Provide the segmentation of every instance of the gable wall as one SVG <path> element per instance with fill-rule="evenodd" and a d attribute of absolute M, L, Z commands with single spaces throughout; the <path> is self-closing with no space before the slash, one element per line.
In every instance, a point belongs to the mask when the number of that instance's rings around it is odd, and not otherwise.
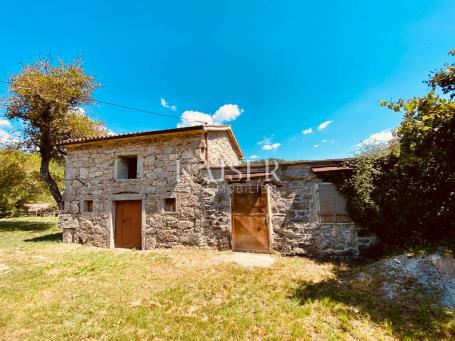
<path fill-rule="evenodd" d="M 229 137 L 225 131 L 207 131 L 208 157 L 209 165 L 214 167 L 224 165 L 229 165 L 236 166 L 240 164 L 240 160 L 233 147 L 231 141 Z"/>

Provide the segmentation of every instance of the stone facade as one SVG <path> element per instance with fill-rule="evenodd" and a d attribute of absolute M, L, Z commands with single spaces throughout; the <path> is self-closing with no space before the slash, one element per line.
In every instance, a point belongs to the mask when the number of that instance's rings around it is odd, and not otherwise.
<path fill-rule="evenodd" d="M 229 166 L 236 166 L 240 164 L 240 161 L 238 156 L 234 149 L 231 141 L 224 131 L 207 131 L 207 143 L 209 152 L 208 155 L 208 161 L 210 166 L 216 167 L 222 165 Z"/>
<path fill-rule="evenodd" d="M 360 256 L 362 250 L 368 249 L 375 243 L 376 239 L 372 234 L 358 227 L 353 222 L 341 223 L 322 223 L 319 215 L 318 184 L 323 181 L 312 170 L 313 162 L 289 163 L 280 163 L 275 171 L 276 177 L 270 176 L 268 180 L 264 179 L 239 182 L 235 186 L 249 186 L 254 182 L 258 187 L 266 184 L 270 188 L 271 226 L 272 249 L 284 255 L 302 255 L 323 258 L 354 258 Z M 209 210 L 206 216 L 206 223 L 210 226 L 215 226 L 230 231 L 231 220 L 230 191 L 226 189 L 229 185 L 222 177 L 219 169 L 212 169 L 213 180 L 204 185 L 205 191 L 210 193 L 205 204 Z M 262 166 L 250 170 L 255 173 L 268 172 Z M 241 171 L 246 171 L 246 166 L 235 168 Z M 269 172 L 275 167 L 270 164 Z"/>
<path fill-rule="evenodd" d="M 63 242 L 74 242 L 101 247 L 114 247 L 114 212 L 115 202 L 123 200 L 142 200 L 142 249 L 170 247 L 180 245 L 205 246 L 226 249 L 231 249 L 231 198 L 229 189 L 231 185 L 222 175 L 220 166 L 240 166 L 241 152 L 229 128 L 200 128 L 175 130 L 158 134 L 146 134 L 96 140 L 78 141 L 67 144 L 64 199 L 66 208 L 60 214 L 59 225 L 63 228 Z M 329 224 L 319 222 L 317 184 L 320 180 L 311 170 L 311 163 L 291 164 L 281 164 L 276 172 L 279 179 L 256 179 L 257 184 L 269 186 L 270 196 L 272 250 L 287 255 L 333 256 L 342 255 L 357 256 L 361 246 L 368 246 L 372 238 L 359 236 L 358 229 L 353 223 Z M 119 179 L 119 163 L 122 157 L 130 157 L 133 154 L 137 159 L 137 178 Z M 165 198 L 175 198 L 176 209 L 172 213 L 164 210 Z M 90 210 L 86 207 L 88 200 L 93 203 Z M 242 182 L 235 184 L 242 186 Z"/>

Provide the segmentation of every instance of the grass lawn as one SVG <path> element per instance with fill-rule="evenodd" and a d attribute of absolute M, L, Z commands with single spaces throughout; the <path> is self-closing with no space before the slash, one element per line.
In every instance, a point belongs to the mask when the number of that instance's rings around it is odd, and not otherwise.
<path fill-rule="evenodd" d="M 54 218 L 17 218 L 0 220 L 0 339 L 167 339 L 171 338 L 192 339 L 208 338 L 225 339 L 372 339 L 453 339 L 455 335 L 455 313 L 434 304 L 435 298 L 423 292 L 410 291 L 408 296 L 389 303 L 382 298 L 374 282 L 366 286 L 355 281 L 355 273 L 358 269 L 301 258 L 273 256 L 277 259 L 270 268 L 244 268 L 234 264 L 216 261 L 222 253 L 213 250 L 184 248 L 151 251 L 108 250 L 60 243 L 61 235 Z"/>

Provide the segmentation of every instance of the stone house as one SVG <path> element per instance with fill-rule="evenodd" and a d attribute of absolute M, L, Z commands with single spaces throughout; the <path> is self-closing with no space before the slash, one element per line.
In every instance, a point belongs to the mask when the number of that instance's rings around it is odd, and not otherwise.
<path fill-rule="evenodd" d="M 332 184 L 323 182 L 318 174 L 334 171 L 350 171 L 340 166 L 343 160 L 297 161 L 254 165 L 241 163 L 243 155 L 231 128 L 227 126 L 197 126 L 191 127 L 72 140 L 61 143 L 67 152 L 65 173 L 64 210 L 59 217 L 59 224 L 63 231 L 63 242 L 75 242 L 99 247 L 149 249 L 187 245 L 259 252 L 279 252 L 286 255 L 337 256 L 358 256 L 361 249 L 370 245 L 375 240 L 353 224 L 345 212 L 345 201 Z"/>

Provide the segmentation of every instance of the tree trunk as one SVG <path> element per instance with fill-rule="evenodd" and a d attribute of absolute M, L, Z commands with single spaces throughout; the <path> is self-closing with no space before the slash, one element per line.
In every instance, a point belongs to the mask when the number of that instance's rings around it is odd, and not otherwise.
<path fill-rule="evenodd" d="M 52 196 L 56 202 L 57 206 L 60 211 L 64 209 L 64 204 L 63 200 L 62 195 L 55 181 L 52 177 L 49 170 L 49 166 L 50 160 L 49 158 L 41 157 L 40 175 L 42 179 L 48 186 Z"/>

